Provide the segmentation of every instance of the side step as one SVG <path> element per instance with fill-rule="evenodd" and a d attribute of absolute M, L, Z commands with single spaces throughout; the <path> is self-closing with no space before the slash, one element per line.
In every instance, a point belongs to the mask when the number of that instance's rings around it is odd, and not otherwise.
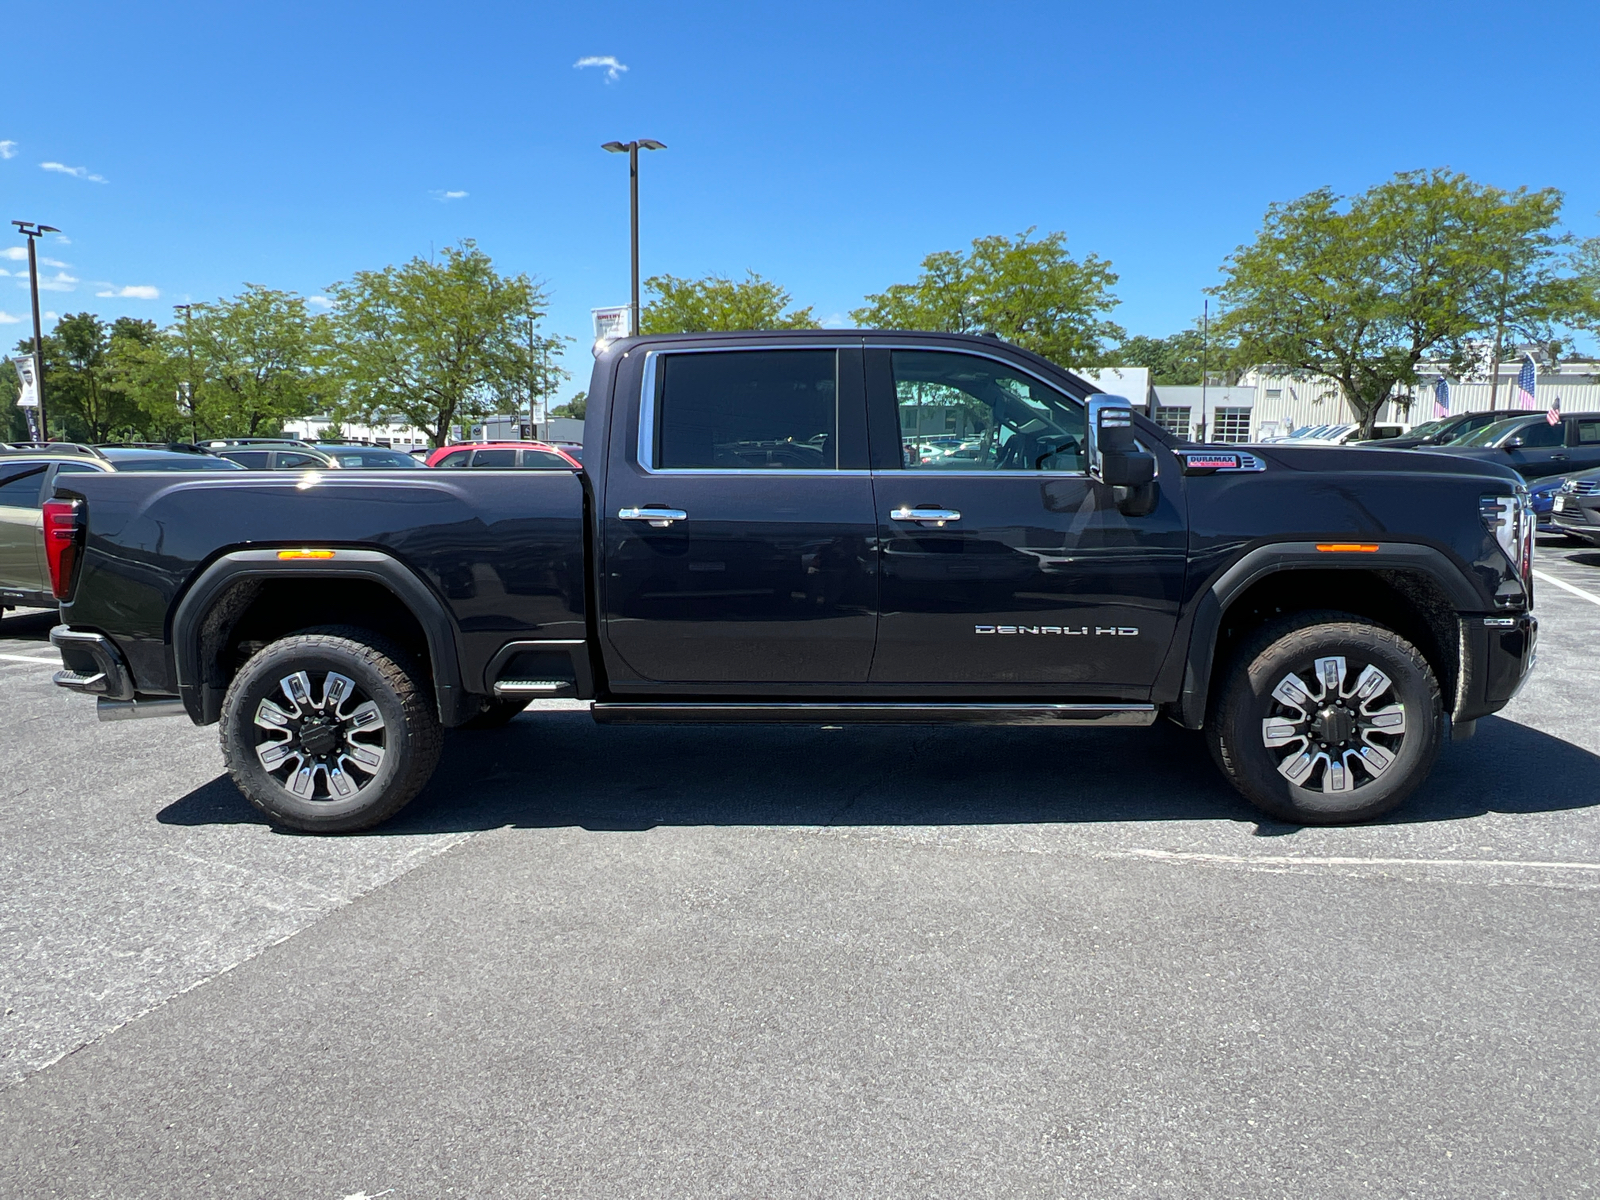
<path fill-rule="evenodd" d="M 964 724 L 1021 726 L 1049 725 L 1060 726 L 1144 727 L 1154 723 L 1157 713 L 1153 704 L 984 703 L 885 703 L 863 702 L 818 703 L 628 702 L 596 702 L 592 707 L 593 719 L 600 724 L 790 724 L 815 725 L 874 724 Z"/>

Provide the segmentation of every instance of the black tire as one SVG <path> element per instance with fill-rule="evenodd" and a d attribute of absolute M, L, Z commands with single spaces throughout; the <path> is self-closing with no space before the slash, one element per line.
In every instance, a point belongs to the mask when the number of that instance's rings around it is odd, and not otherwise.
<path fill-rule="evenodd" d="M 525 710 L 531 701 L 527 699 L 502 699 L 489 701 L 478 714 L 456 727 L 463 730 L 484 731 L 500 729 Z"/>
<path fill-rule="evenodd" d="M 220 721 L 223 756 L 233 780 L 251 803 L 277 824 L 312 833 L 345 833 L 369 828 L 394 816 L 423 788 L 437 765 L 444 739 L 428 689 L 403 651 L 366 630 L 344 627 L 309 629 L 273 642 L 248 660 L 229 685 Z M 350 684 L 336 684 L 329 675 L 340 676 Z M 291 695 L 291 687 L 302 693 L 303 703 Z"/>
<path fill-rule="evenodd" d="M 1394 809 L 1428 776 L 1443 743 L 1444 716 L 1439 687 L 1431 667 L 1415 647 L 1392 631 L 1364 618 L 1339 612 L 1308 612 L 1265 626 L 1240 647 L 1214 701 L 1206 726 L 1211 753 L 1225 777 L 1253 804 L 1274 817 L 1297 824 L 1322 825 L 1367 821 Z M 1318 677 L 1319 660 L 1343 663 L 1335 697 L 1328 682 Z M 1306 704 L 1287 704 L 1283 697 L 1299 694 Z M 1385 677 L 1381 685 L 1367 672 L 1370 667 Z M 1377 688 L 1363 698 L 1363 680 Z"/>

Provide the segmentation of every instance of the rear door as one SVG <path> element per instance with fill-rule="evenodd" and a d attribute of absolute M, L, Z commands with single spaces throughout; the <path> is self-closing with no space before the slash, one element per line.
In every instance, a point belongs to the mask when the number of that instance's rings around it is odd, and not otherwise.
<path fill-rule="evenodd" d="M 43 546 L 42 502 L 44 485 L 52 465 L 49 461 L 0 460 L 0 591 L 48 592 L 47 570 Z"/>
<path fill-rule="evenodd" d="M 1590 416 L 1576 416 L 1566 419 L 1568 442 L 1566 451 L 1568 460 L 1559 473 L 1568 474 L 1600 467 L 1600 417 Z"/>
<path fill-rule="evenodd" d="M 617 658 L 645 685 L 717 685 L 724 692 L 748 685 L 865 683 L 876 633 L 872 487 L 866 459 L 865 419 L 859 342 L 848 343 L 648 351 L 637 398 L 617 394 L 613 419 L 630 424 L 625 455 L 611 454 L 602 518 L 604 634 Z M 627 681 L 613 673 L 612 686 L 625 689 Z"/>
<path fill-rule="evenodd" d="M 871 678 L 874 683 L 979 686 L 984 692 L 1143 699 L 1173 638 L 1187 561 L 1181 489 L 1172 455 L 1159 454 L 1161 502 L 1149 516 L 1126 516 L 1116 508 L 1112 490 L 1089 479 L 1085 469 L 1083 402 L 1004 357 L 949 350 L 868 348 L 867 364 L 876 511 L 882 565 L 879 636 Z"/>

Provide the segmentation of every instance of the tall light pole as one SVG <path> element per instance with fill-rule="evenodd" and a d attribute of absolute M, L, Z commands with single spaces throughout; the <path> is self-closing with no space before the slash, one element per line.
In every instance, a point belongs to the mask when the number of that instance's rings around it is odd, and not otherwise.
<path fill-rule="evenodd" d="M 665 144 L 651 139 L 640 139 L 627 142 L 614 141 L 603 144 L 602 149 L 614 153 L 627 153 L 629 157 L 630 181 L 631 288 L 631 320 L 630 333 L 636 335 L 640 332 L 640 280 L 639 257 L 638 190 L 638 153 L 640 149 L 661 150 L 666 148 Z"/>
<path fill-rule="evenodd" d="M 14 219 L 13 223 L 28 240 L 29 269 L 33 325 L 33 346 L 35 385 L 38 407 L 41 437 L 44 442 L 49 442 L 48 425 L 45 405 L 44 368 L 42 352 L 42 332 L 38 290 L 38 277 L 36 247 L 36 239 L 46 233 L 59 232 L 57 228 Z"/>

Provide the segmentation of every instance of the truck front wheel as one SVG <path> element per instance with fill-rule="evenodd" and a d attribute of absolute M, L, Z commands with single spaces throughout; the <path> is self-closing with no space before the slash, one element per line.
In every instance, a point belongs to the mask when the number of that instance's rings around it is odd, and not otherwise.
<path fill-rule="evenodd" d="M 363 631 L 339 627 L 308 630 L 270 644 L 246 662 L 227 690 L 221 716 L 221 745 L 230 775 L 249 801 L 276 823 L 310 833 L 343 833 L 368 828 L 392 817 L 422 789 L 436 766 L 442 746 L 442 730 L 424 688 L 402 651 Z"/>
<path fill-rule="evenodd" d="M 1382 626 L 1348 613 L 1302 613 L 1259 630 L 1239 649 L 1206 723 L 1212 754 L 1225 776 L 1249 801 L 1276 818 L 1300 824 L 1335 824 L 1372 819 L 1398 806 L 1428 775 L 1442 744 L 1443 714 L 1439 685 L 1427 661 L 1409 642 Z"/>

